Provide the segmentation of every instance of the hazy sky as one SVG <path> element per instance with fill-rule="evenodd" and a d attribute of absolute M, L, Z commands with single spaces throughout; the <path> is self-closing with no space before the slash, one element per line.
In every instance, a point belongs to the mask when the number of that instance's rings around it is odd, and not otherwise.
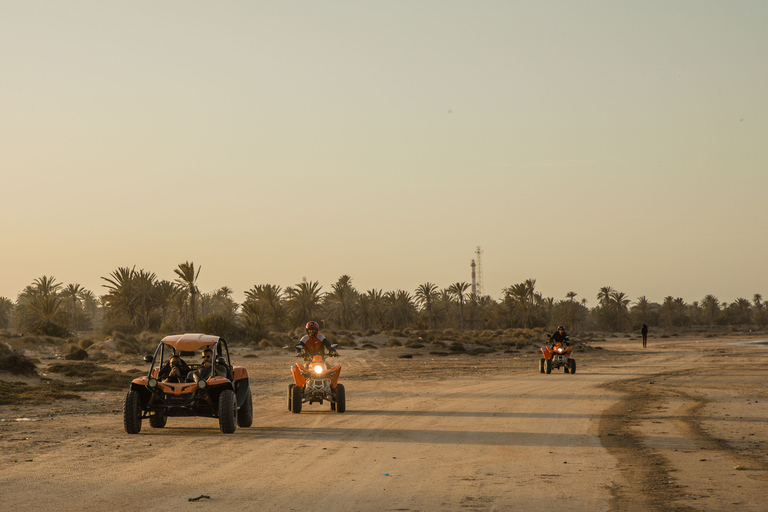
<path fill-rule="evenodd" d="M 152 271 L 162 279 L 174 279 L 173 268 L 187 260 L 201 266 L 200 287 L 205 293 L 227 284 L 239 299 L 255 284 L 293 285 L 306 277 L 328 288 L 341 274 L 350 274 L 357 289 L 409 290 L 429 280 L 441 287 L 468 280 L 476 246 L 482 246 L 485 292 L 498 299 L 504 287 L 534 277 L 541 293 L 561 300 L 570 289 L 593 305 L 601 285 L 660 302 L 667 294 L 693 301 L 711 293 L 726 301 L 768 292 L 768 2 L 762 1 L 322 1 L 0 1 L 0 295 L 11 298 L 44 273 L 104 294 L 101 278 L 122 265 Z"/>

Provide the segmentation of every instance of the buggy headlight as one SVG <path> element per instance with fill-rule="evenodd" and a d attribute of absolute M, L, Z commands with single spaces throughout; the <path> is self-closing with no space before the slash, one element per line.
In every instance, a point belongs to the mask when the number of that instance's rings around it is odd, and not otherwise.
<path fill-rule="evenodd" d="M 206 388 L 207 384 L 206 380 L 202 379 L 201 379 L 197 381 L 197 385 L 200 390 L 201 388 L 201 390 Z"/>
<path fill-rule="evenodd" d="M 155 388 L 156 387 L 158 382 L 157 379 L 153 378 L 150 378 L 148 382 L 148 387 L 153 388 Z"/>
<path fill-rule="evenodd" d="M 320 365 L 315 365 L 313 368 L 314 373 L 320 375 L 323 371 L 323 367 Z"/>

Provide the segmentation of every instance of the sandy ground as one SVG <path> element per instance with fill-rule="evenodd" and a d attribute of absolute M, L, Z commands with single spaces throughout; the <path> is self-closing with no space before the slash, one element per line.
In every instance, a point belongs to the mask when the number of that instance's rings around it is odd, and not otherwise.
<path fill-rule="evenodd" d="M 347 413 L 333 413 L 327 404 L 306 406 L 300 415 L 287 411 L 290 354 L 276 350 L 236 361 L 249 369 L 254 395 L 254 425 L 227 436 L 220 433 L 216 419 L 171 417 L 164 429 L 151 429 L 145 419 L 140 435 L 126 435 L 121 422 L 124 393 L 87 393 L 84 400 L 0 408 L 0 498 L 5 508 L 16 511 L 37 510 L 220 510 L 459 511 L 488 510 L 651 511 L 656 510 L 765 511 L 768 503 L 768 382 L 765 337 L 651 339 L 645 351 L 637 340 L 614 339 L 592 343 L 604 349 L 577 352 L 578 374 L 538 374 L 538 355 L 532 351 L 480 356 L 433 356 L 425 349 L 344 350 L 340 358 L 347 395 Z M 5 373 L 0 379 L 15 380 Z"/>

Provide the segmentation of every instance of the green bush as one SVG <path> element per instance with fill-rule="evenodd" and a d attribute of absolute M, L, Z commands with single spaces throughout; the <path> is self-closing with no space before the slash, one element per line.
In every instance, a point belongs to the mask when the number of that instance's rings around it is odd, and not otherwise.
<path fill-rule="evenodd" d="M 8 350 L 5 345 L 1 345 L 4 349 L 4 351 L 0 353 L 0 371 L 4 371 L 12 374 L 21 375 L 28 375 L 32 376 L 37 375 L 36 365 L 32 359 L 17 352 Z"/>

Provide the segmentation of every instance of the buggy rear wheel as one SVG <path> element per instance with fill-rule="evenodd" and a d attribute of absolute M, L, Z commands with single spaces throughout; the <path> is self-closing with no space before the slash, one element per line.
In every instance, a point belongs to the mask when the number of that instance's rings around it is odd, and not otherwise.
<path fill-rule="evenodd" d="M 138 434 L 141 429 L 141 411 L 139 401 L 139 396 L 138 392 L 132 390 L 127 393 L 124 403 L 123 411 L 124 427 L 127 434 Z"/>
<path fill-rule="evenodd" d="M 336 401 L 335 408 L 336 412 L 340 413 L 344 413 L 346 409 L 345 396 L 345 389 L 343 384 L 337 384 L 335 392 L 335 397 Z"/>
<path fill-rule="evenodd" d="M 291 390 L 291 411 L 296 414 L 300 413 L 302 408 L 303 392 L 303 388 L 295 385 Z"/>
<path fill-rule="evenodd" d="M 158 413 L 149 417 L 149 423 L 152 428 L 162 428 L 166 426 L 167 420 L 167 416 L 160 413 Z"/>
<path fill-rule="evenodd" d="M 235 393 L 230 389 L 226 389 L 219 394 L 218 409 L 219 422 L 221 431 L 226 434 L 234 433 L 237 426 L 237 406 Z"/>
<path fill-rule="evenodd" d="M 250 427 L 253 422 L 253 413 L 252 394 L 249 388 L 245 400 L 243 404 L 239 409 L 237 416 L 237 425 L 240 427 Z"/>

